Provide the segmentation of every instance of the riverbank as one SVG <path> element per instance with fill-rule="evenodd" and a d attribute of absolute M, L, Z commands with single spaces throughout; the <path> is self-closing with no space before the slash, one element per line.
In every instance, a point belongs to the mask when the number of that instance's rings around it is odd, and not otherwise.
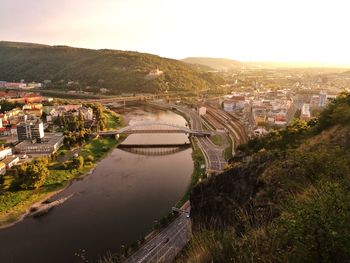
<path fill-rule="evenodd" d="M 64 162 L 60 162 L 56 160 L 50 162 L 48 166 L 49 174 L 44 183 L 39 189 L 12 191 L 8 190 L 3 192 L 0 196 L 0 229 L 10 227 L 21 221 L 30 214 L 30 209 L 33 207 L 39 207 L 42 202 L 51 198 L 64 190 L 72 184 L 74 180 L 91 173 L 98 163 L 100 161 L 124 139 L 120 138 L 118 142 L 113 138 L 95 138 L 79 148 L 79 153 L 85 160 L 84 165 L 78 169 L 71 169 L 69 165 L 70 159 Z M 108 112 L 108 124 L 107 128 L 116 128 L 120 127 L 122 121 L 122 117 L 109 111 Z M 68 154 L 68 150 L 62 150 L 58 153 Z"/>
<path fill-rule="evenodd" d="M 42 187 L 38 189 L 34 190 L 7 191 L 0 195 L 0 229 L 12 226 L 25 218 L 29 213 L 31 206 L 39 206 L 44 201 L 51 198 L 67 188 L 75 179 L 87 175 L 95 168 L 99 161 L 103 159 L 109 152 L 117 146 L 118 142 L 112 138 L 98 138 L 89 142 L 82 147 L 81 154 L 85 159 L 89 156 L 93 156 L 94 162 L 86 163 L 81 169 L 62 169 L 63 164 L 59 164 L 54 161 L 49 164 L 49 171 L 50 173 Z"/>

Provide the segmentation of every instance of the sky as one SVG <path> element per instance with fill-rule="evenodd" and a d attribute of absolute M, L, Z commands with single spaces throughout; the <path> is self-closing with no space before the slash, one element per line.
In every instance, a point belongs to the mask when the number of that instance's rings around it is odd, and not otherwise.
<path fill-rule="evenodd" d="M 195 56 L 228 58 L 246 61 L 267 61 L 312 62 L 334 65 L 350 65 L 350 36 L 349 32 L 350 18 L 350 2 L 345 0 L 181 0 L 36 0 L 0 0 L 0 40 L 28 42 L 55 45 L 63 45 L 99 49 L 105 48 L 145 52 L 178 59 Z"/>

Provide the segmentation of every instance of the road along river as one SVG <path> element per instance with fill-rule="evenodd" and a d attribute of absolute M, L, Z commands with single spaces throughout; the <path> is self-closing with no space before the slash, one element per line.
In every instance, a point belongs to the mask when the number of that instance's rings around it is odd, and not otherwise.
<path fill-rule="evenodd" d="M 118 251 L 121 245 L 129 243 L 142 237 L 151 230 L 155 220 L 167 214 L 171 208 L 184 194 L 190 182 L 193 169 L 193 162 L 191 156 L 191 147 L 175 153 L 154 156 L 127 152 L 120 149 L 115 149 L 103 160 L 96 167 L 93 173 L 74 183 L 54 198 L 56 199 L 72 195 L 67 201 L 56 207 L 46 215 L 36 218 L 28 218 L 12 227 L 7 229 L 0 230 L 0 262 L 22 263 L 73 262 L 94 262 L 109 251 L 113 252 Z M 170 111 L 156 109 L 145 107 L 124 108 L 121 112 L 131 124 L 140 121 L 152 120 L 176 124 L 184 126 L 186 122 L 184 118 Z M 185 134 L 133 134 L 126 139 L 125 143 L 179 143 L 190 142 Z"/>

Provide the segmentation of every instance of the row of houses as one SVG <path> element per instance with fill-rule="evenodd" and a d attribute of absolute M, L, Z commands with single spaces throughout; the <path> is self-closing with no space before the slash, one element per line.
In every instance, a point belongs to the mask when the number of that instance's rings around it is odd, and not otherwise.
<path fill-rule="evenodd" d="M 93 109 L 89 107 L 85 107 L 80 104 L 73 104 L 71 105 L 64 105 L 48 106 L 44 107 L 43 111 L 46 113 L 46 119 L 48 123 L 50 123 L 56 118 L 60 116 L 70 117 L 74 116 L 77 117 L 80 113 L 84 118 L 84 120 L 89 121 L 93 120 Z"/>
<path fill-rule="evenodd" d="M 19 82 L 14 82 L 0 81 L 0 88 L 14 89 L 23 90 L 28 90 L 36 88 L 42 88 L 44 84 L 40 83 L 33 82 L 29 83 L 24 83 L 23 81 Z"/>
<path fill-rule="evenodd" d="M 288 122 L 288 112 L 292 104 L 292 100 L 287 99 L 283 99 L 269 100 L 264 99 L 260 100 L 253 100 L 251 103 L 251 109 L 254 120 L 256 126 L 263 126 L 268 125 L 285 126 Z"/>

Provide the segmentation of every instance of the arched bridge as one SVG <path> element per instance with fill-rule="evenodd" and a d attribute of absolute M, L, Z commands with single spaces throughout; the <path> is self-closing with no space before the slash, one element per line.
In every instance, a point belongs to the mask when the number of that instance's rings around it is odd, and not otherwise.
<path fill-rule="evenodd" d="M 112 131 L 106 131 L 98 132 L 99 135 L 103 136 L 107 136 L 121 134 L 138 134 L 142 133 L 146 134 L 153 133 L 182 133 L 191 135 L 196 136 L 209 136 L 211 132 L 199 130 L 193 130 L 187 127 L 178 125 L 161 122 L 151 121 L 144 121 L 142 122 L 138 122 L 134 124 L 124 127 L 118 130 Z"/>
<path fill-rule="evenodd" d="M 136 154 L 146 155 L 153 156 L 168 155 L 179 152 L 183 151 L 189 148 L 191 144 L 189 143 L 185 143 L 183 144 L 119 144 L 118 148 L 124 151 Z"/>

